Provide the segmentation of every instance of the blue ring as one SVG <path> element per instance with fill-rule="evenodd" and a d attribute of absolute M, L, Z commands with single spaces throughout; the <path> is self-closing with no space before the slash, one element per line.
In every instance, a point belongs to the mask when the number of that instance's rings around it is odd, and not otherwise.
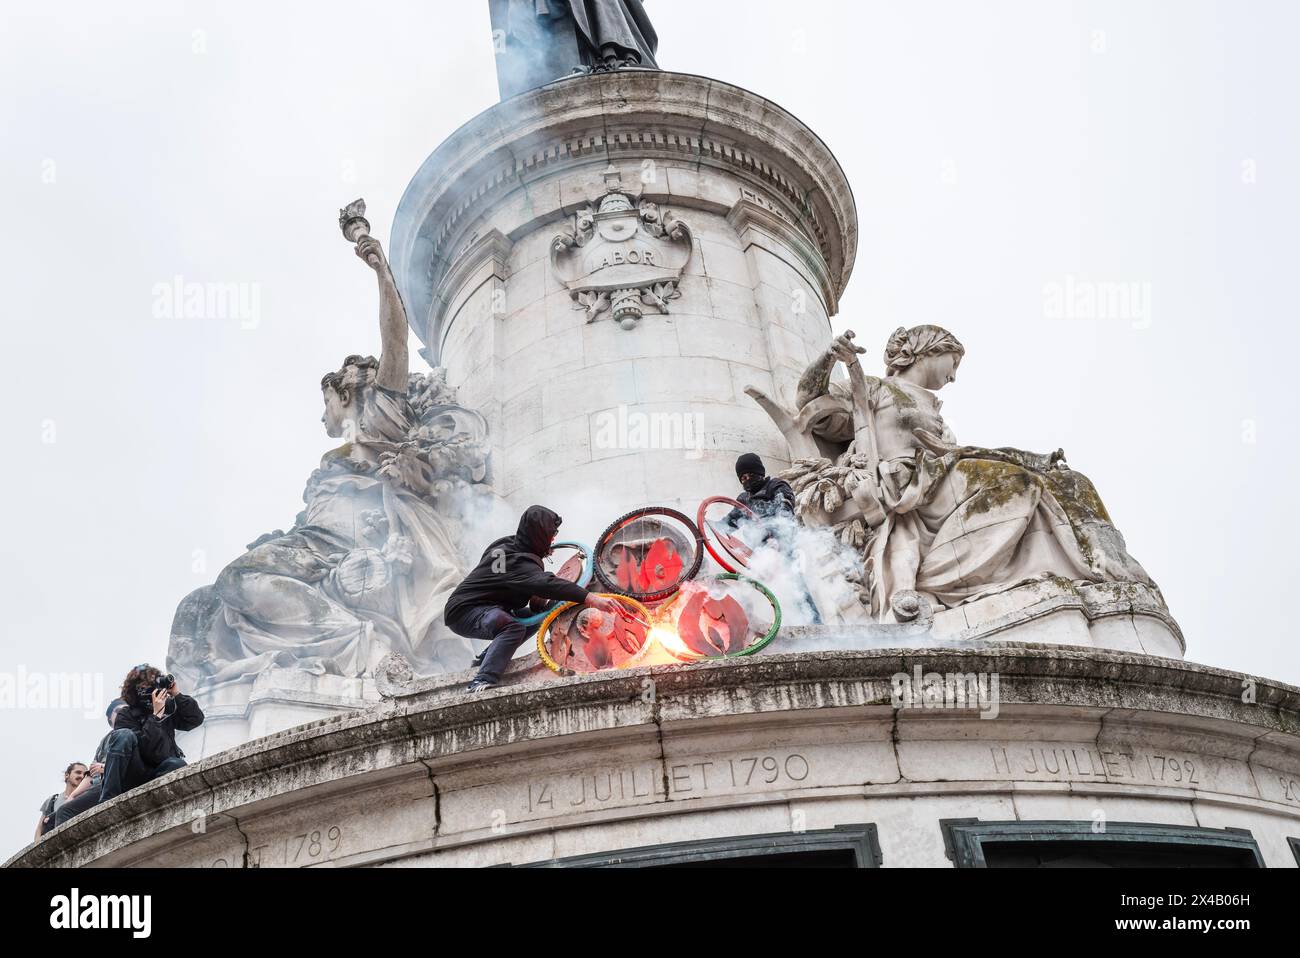
<path fill-rule="evenodd" d="M 566 548 L 575 550 L 584 556 L 584 565 L 577 584 L 585 589 L 591 581 L 594 574 L 594 554 L 591 548 L 583 544 L 575 542 L 558 542 L 552 547 L 552 551 Z M 553 610 L 563 603 L 559 601 L 553 601 L 543 612 L 523 618 L 516 616 L 516 620 L 522 625 L 526 627 L 540 624 Z"/>

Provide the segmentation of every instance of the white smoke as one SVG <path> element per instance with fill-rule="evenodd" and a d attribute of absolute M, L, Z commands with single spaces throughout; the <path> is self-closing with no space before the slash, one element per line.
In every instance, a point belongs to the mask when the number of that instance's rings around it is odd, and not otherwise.
<path fill-rule="evenodd" d="M 739 568 L 740 573 L 763 584 L 779 599 L 784 624 L 805 625 L 819 622 L 829 625 L 866 621 L 867 611 L 859 599 L 861 557 L 828 529 L 806 527 L 787 515 L 739 522 L 737 535 L 754 550 L 746 568 Z M 629 510 L 625 500 L 591 489 L 546 496 L 538 503 L 556 511 L 564 519 L 557 541 L 575 541 L 593 549 L 604 529 Z M 462 528 L 467 561 L 472 565 L 492 541 L 514 534 L 523 510 L 488 492 L 459 497 L 456 504 Z M 707 555 L 697 578 L 722 573 L 723 569 Z M 557 561 L 547 562 L 553 572 Z M 589 587 L 599 590 L 597 580 Z M 557 553 L 558 561 L 568 553 Z"/>
<path fill-rule="evenodd" d="M 846 546 L 828 529 L 809 528 L 786 516 L 741 521 L 739 535 L 755 550 L 742 574 L 761 582 L 777 596 L 782 608 L 783 622 L 790 625 L 807 625 L 818 621 L 830 625 L 864 620 L 866 610 L 859 600 L 857 580 L 860 576 L 861 560 L 855 551 Z"/>
<path fill-rule="evenodd" d="M 460 490 L 446 506 L 454 513 L 461 527 L 460 546 L 462 558 L 467 567 L 466 571 L 476 563 L 492 542 L 515 533 L 521 515 L 486 486 L 477 486 Z"/>

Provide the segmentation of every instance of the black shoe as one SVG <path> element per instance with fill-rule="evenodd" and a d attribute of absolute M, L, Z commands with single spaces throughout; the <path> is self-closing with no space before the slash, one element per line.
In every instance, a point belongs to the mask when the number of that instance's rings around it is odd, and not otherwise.
<path fill-rule="evenodd" d="M 497 684 L 492 682 L 484 681 L 476 679 L 468 685 L 467 690 L 469 694 L 476 694 L 489 691 L 497 688 Z"/>

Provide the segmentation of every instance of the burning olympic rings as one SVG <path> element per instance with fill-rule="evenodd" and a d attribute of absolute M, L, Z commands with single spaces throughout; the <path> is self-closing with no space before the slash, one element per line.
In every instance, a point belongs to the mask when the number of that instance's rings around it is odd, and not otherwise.
<path fill-rule="evenodd" d="M 713 497 L 700 505 L 698 526 L 680 512 L 662 507 L 648 507 L 631 512 L 610 524 L 590 552 L 569 542 L 585 556 L 584 583 L 594 577 L 609 591 L 605 594 L 623 603 L 634 614 L 612 618 L 595 613 L 587 614 L 575 602 L 556 605 L 524 624 L 542 621 L 536 638 L 539 657 L 550 670 L 565 675 L 650 664 L 657 653 L 665 653 L 667 662 L 702 661 L 752 655 L 767 646 L 778 634 L 783 617 L 780 605 L 772 591 L 758 581 L 739 573 L 732 562 L 743 568 L 749 552 L 743 543 L 713 528 L 704 515 L 711 505 L 726 504 L 754 516 L 743 504 L 725 497 Z M 772 624 L 756 638 L 742 640 L 752 634 L 749 616 L 752 605 L 706 588 L 685 588 L 698 575 L 706 550 L 727 572 L 698 582 L 737 583 L 757 590 L 772 607 Z M 687 592 L 691 593 L 673 625 L 664 616 Z M 707 527 L 719 541 L 717 550 L 700 530 Z M 646 605 L 658 606 L 654 613 Z"/>
<path fill-rule="evenodd" d="M 673 596 L 683 584 L 697 574 L 703 561 L 702 537 L 699 530 L 688 517 L 674 510 L 658 507 L 647 507 L 626 514 L 610 525 L 598 539 L 595 548 L 595 576 L 608 591 L 626 595 L 643 602 L 653 602 Z"/>
<path fill-rule="evenodd" d="M 577 603 L 564 603 L 547 613 L 537 634 L 537 652 L 542 661 L 550 670 L 562 675 L 576 675 L 578 670 L 568 667 L 569 654 L 557 651 L 559 658 L 564 660 L 564 665 L 554 656 L 547 643 L 552 627 L 561 616 L 570 611 L 581 608 Z M 644 605 L 632 598 L 616 594 L 603 594 L 610 598 L 615 599 L 631 610 L 641 621 L 648 624 L 651 618 L 651 613 Z M 647 635 L 640 636 L 640 648 L 634 651 L 625 649 L 631 656 L 641 651 L 647 643 Z M 620 636 L 629 630 L 620 628 Z M 615 622 L 614 626 L 622 626 L 621 622 Z M 572 641 L 566 636 L 565 641 Z"/>
<path fill-rule="evenodd" d="M 782 610 L 774 594 L 760 582 L 739 574 L 727 573 L 697 581 L 702 585 L 708 582 L 738 582 L 757 590 L 772 607 L 772 622 L 763 634 L 739 648 L 711 655 L 700 651 L 703 637 L 700 624 L 706 617 L 720 625 L 749 629 L 748 617 L 732 595 L 714 601 L 721 620 L 712 619 L 707 611 L 712 590 L 689 590 L 695 597 L 680 612 L 676 628 L 664 614 L 689 592 L 684 590 L 655 612 L 628 596 L 607 594 L 631 609 L 630 621 L 611 620 L 592 612 L 592 621 L 584 624 L 579 618 L 584 610 L 576 603 L 566 603 L 548 614 L 537 635 L 537 651 L 543 663 L 556 674 L 568 675 L 649 665 L 721 660 L 754 655 L 773 641 L 781 628 Z M 689 634 L 680 617 L 689 611 L 695 620 Z M 652 656 L 663 652 L 667 657 L 655 662 Z M 604 634 L 590 634 L 594 628 L 603 628 Z M 729 618 L 729 614 L 741 616 L 741 623 Z M 569 612 L 576 612 L 572 617 L 561 621 Z M 691 635 L 691 641 L 684 641 L 683 634 Z M 692 602 L 699 602 L 701 607 L 692 607 Z"/>
<path fill-rule="evenodd" d="M 771 605 L 773 613 L 773 622 L 766 633 L 740 650 L 720 656 L 714 656 L 709 658 L 729 658 L 753 655 L 771 643 L 779 632 L 782 621 L 782 610 L 776 596 L 761 582 L 746 576 L 730 572 L 711 577 L 716 581 L 735 581 L 749 585 L 761 593 Z"/>

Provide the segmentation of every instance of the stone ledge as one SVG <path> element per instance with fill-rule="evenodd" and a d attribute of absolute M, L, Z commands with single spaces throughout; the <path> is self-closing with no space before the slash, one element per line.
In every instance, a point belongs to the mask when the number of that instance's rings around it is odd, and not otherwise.
<path fill-rule="evenodd" d="M 137 859 L 150 849 L 188 840 L 189 825 L 201 812 L 213 829 L 284 804 L 412 780 L 432 790 L 432 777 L 497 766 L 518 754 L 564 753 L 585 747 L 654 749 L 656 737 L 699 730 L 793 726 L 816 718 L 834 724 L 930 728 L 929 734 L 903 736 L 909 741 L 941 740 L 946 723 L 961 722 L 979 734 L 1013 727 L 995 722 L 970 722 L 971 713 L 892 709 L 890 675 L 921 665 L 924 671 L 999 674 L 1003 713 L 1022 722 L 1044 722 L 1075 709 L 1086 723 L 1174 716 L 1208 737 L 1217 734 L 1244 741 L 1250 751 L 1282 756 L 1290 766 L 1300 752 L 1300 688 L 1262 680 L 1256 686 L 1257 705 L 1241 703 L 1243 675 L 1179 661 L 1091 650 L 1020 646 L 985 650 L 886 650 L 775 656 L 526 683 L 472 698 L 442 690 L 417 691 L 364 713 L 313 723 L 231 749 L 127 794 L 66 825 L 10 859 L 9 866 L 89 864 L 129 849 Z M 655 683 L 653 702 L 642 701 L 647 678 Z"/>

